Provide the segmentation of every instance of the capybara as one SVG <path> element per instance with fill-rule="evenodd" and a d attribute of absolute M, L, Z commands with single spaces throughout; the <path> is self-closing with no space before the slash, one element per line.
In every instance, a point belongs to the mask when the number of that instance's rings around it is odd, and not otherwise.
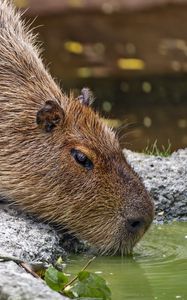
<path fill-rule="evenodd" d="M 1 0 L 0 5 L 0 195 L 11 201 L 26 211 L 38 215 L 41 219 L 53 222 L 61 226 L 78 237 L 88 241 L 102 254 L 129 253 L 148 228 L 153 219 L 154 211 L 153 203 L 140 179 L 127 162 L 120 148 L 118 140 L 113 130 L 108 127 L 94 110 L 89 105 L 92 100 L 87 90 L 83 88 L 82 95 L 78 98 L 65 95 L 44 67 L 40 55 L 40 51 L 33 34 L 20 18 L 20 13 L 16 11 L 10 2 Z"/>

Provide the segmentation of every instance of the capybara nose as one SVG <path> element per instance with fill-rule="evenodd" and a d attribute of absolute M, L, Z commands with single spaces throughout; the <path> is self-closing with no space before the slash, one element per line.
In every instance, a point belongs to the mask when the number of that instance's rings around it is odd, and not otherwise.
<path fill-rule="evenodd" d="M 144 219 L 145 218 L 139 217 L 135 218 L 128 218 L 127 221 L 127 228 L 129 232 L 134 233 L 138 233 L 138 232 L 146 227 L 146 223 Z"/>

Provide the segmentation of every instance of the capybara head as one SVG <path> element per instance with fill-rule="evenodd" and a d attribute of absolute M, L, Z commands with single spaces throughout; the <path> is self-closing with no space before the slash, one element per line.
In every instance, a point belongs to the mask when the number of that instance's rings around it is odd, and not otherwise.
<path fill-rule="evenodd" d="M 57 153 L 53 153 L 46 161 L 54 159 L 58 171 L 52 179 L 52 173 L 50 176 L 54 183 L 54 189 L 58 185 L 60 189 L 59 201 L 55 203 L 58 207 L 58 212 L 53 214 L 57 222 L 67 226 L 67 228 L 90 242 L 98 248 L 101 253 L 113 254 L 117 252 L 121 252 L 128 253 L 148 228 L 153 218 L 153 204 L 141 181 L 129 165 L 126 160 L 120 148 L 118 140 L 115 134 L 88 105 L 88 101 L 84 101 L 84 93 L 81 101 L 69 99 L 64 110 L 56 101 L 47 101 L 37 114 L 37 123 L 41 129 L 41 133 L 48 139 L 52 139 L 58 146 Z"/>
<path fill-rule="evenodd" d="M 2 26 L 0 34 L 0 99 L 1 103 L 0 122 L 1 147 L 0 152 L 0 190 L 2 194 L 18 204 L 27 211 L 35 213 L 45 220 L 52 221 L 66 228 L 77 236 L 90 242 L 102 254 L 129 253 L 148 228 L 153 218 L 153 203 L 140 179 L 127 162 L 120 148 L 118 140 L 115 134 L 102 120 L 98 114 L 90 106 L 91 99 L 88 90 L 84 89 L 78 100 L 63 94 L 45 69 L 39 56 L 37 47 L 32 45 L 32 36 L 24 30 L 19 16 L 5 0 L 0 5 L 0 19 Z"/>

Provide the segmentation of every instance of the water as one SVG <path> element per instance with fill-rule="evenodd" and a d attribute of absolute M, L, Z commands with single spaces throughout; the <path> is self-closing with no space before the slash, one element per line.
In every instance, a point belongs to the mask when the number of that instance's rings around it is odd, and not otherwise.
<path fill-rule="evenodd" d="M 133 257 L 129 258 L 113 257 L 98 257 L 88 268 L 88 270 L 102 275 L 106 280 L 112 292 L 112 300 L 144 300 L 159 299 L 157 300 L 187 299 L 187 223 L 173 223 L 175 224 L 159 225 L 153 225 L 150 230 L 136 247 L 134 251 Z M 67 270 L 72 274 L 76 274 L 85 265 L 89 258 L 84 256 L 72 256 Z"/>

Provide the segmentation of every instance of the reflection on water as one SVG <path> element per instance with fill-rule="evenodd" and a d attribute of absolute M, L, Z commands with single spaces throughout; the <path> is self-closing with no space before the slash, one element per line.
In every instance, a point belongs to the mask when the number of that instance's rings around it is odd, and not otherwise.
<path fill-rule="evenodd" d="M 147 300 L 156 299 L 160 300 L 187 299 L 187 223 L 174 223 L 176 224 L 154 225 L 137 246 L 134 251 L 134 254 L 132 258 L 111 257 L 99 257 L 90 265 L 88 270 L 101 274 L 107 281 L 112 291 L 113 300 Z M 72 275 L 79 271 L 84 266 L 88 259 L 87 257 L 79 256 L 73 256 L 70 260 L 68 270 Z"/>

